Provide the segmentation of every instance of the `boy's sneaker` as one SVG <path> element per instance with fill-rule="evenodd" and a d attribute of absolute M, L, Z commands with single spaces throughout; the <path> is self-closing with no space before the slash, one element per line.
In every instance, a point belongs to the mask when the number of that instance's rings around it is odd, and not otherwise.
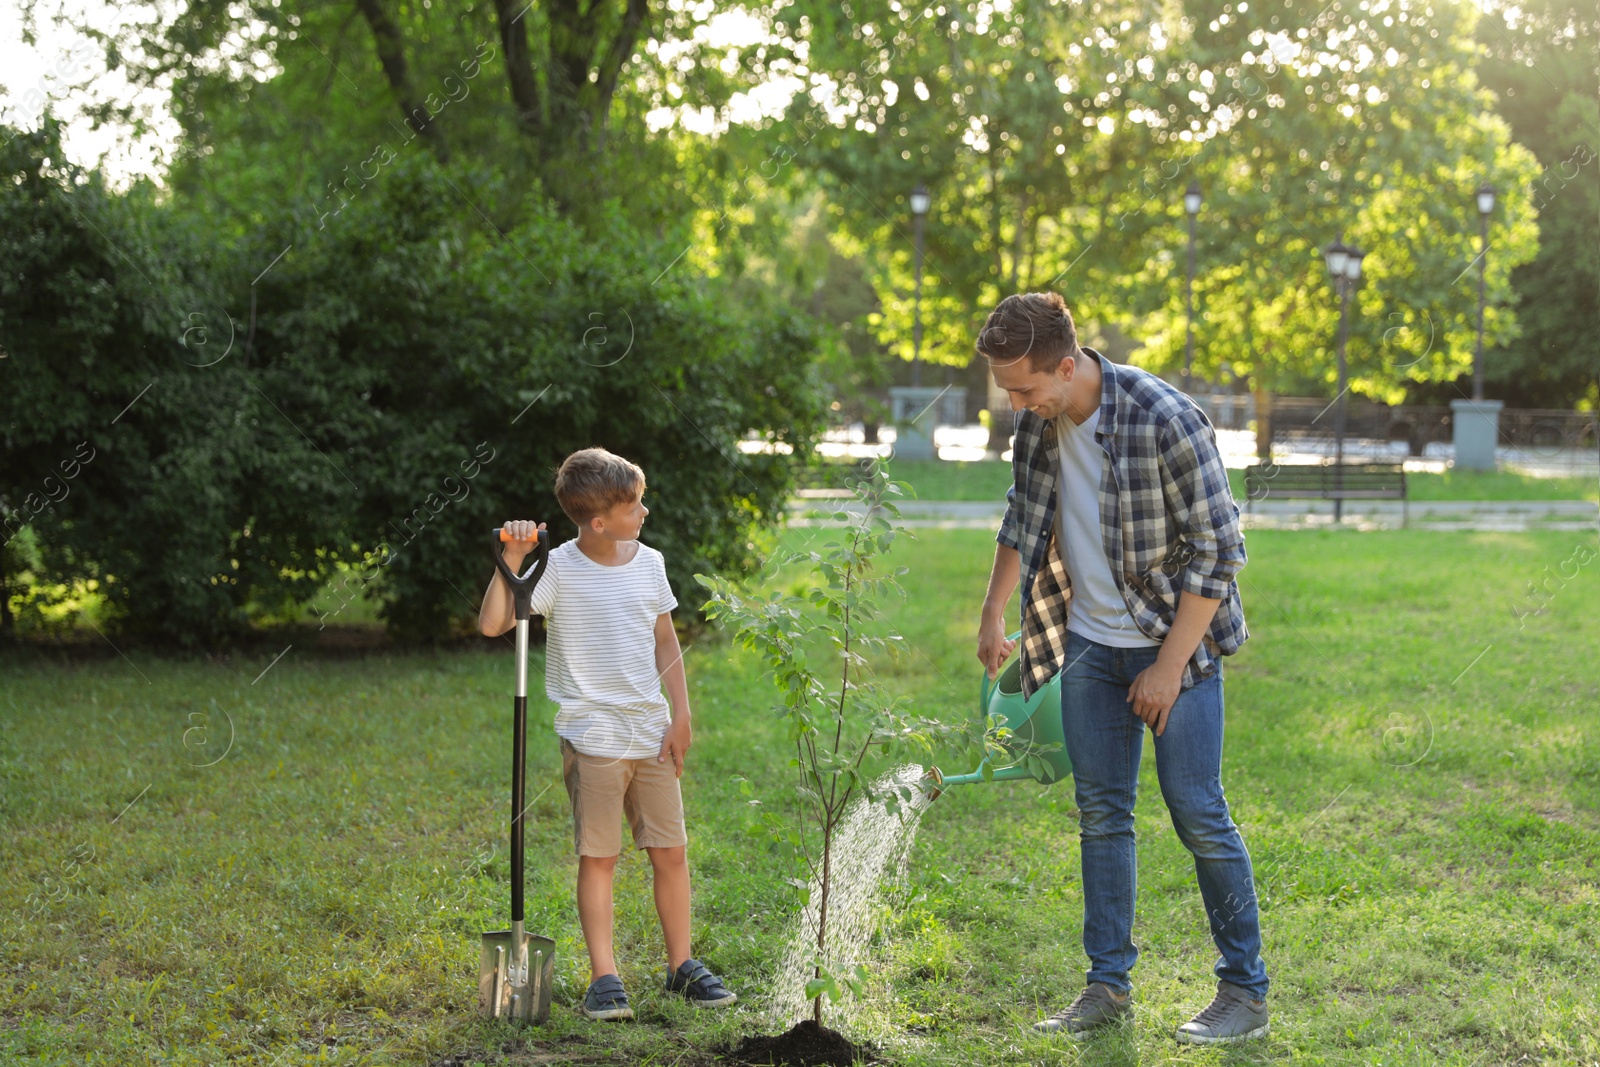
<path fill-rule="evenodd" d="M 1124 993 L 1119 1000 L 1114 990 L 1102 983 L 1095 982 L 1089 984 L 1069 1006 L 1057 1012 L 1049 1018 L 1034 1024 L 1033 1029 L 1041 1033 L 1063 1033 L 1075 1039 L 1122 1019 L 1131 1017 L 1133 1009 L 1130 995 Z"/>
<path fill-rule="evenodd" d="M 1264 1001 L 1252 1000 L 1245 989 L 1224 981 L 1219 981 L 1217 994 L 1211 1003 L 1191 1020 L 1178 1028 L 1175 1035 L 1178 1041 L 1193 1044 L 1216 1044 L 1237 1042 L 1264 1036 L 1269 1032 L 1268 1012 Z"/>
<path fill-rule="evenodd" d="M 682 963 L 676 971 L 668 975 L 665 988 L 667 992 L 681 994 L 691 1003 L 699 1007 L 725 1007 L 737 1002 L 737 995 L 730 991 L 723 982 L 698 960 L 691 958 Z"/>
<path fill-rule="evenodd" d="M 632 1020 L 634 1016 L 619 975 L 609 974 L 596 978 L 589 987 L 583 1004 L 580 1008 L 580 1013 L 591 1020 L 607 1021 L 618 1020 Z"/>

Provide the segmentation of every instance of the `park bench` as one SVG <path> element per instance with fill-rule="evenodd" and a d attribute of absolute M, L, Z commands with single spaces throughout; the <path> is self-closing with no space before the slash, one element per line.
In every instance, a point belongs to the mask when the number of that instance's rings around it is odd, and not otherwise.
<path fill-rule="evenodd" d="M 1408 522 L 1408 501 L 1406 477 L 1403 464 L 1260 464 L 1245 468 L 1246 511 L 1255 499 L 1273 496 L 1292 498 L 1317 498 L 1338 501 L 1354 499 L 1396 499 L 1402 502 L 1402 525 Z"/>

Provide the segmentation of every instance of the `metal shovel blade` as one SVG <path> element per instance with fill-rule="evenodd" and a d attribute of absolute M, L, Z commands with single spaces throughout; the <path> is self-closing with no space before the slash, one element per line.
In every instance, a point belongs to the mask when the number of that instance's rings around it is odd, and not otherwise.
<path fill-rule="evenodd" d="M 555 944 L 552 939 L 523 932 L 519 954 L 514 931 L 495 931 L 482 934 L 478 1003 L 480 1014 L 493 1018 L 503 1018 L 520 1024 L 539 1025 L 546 1021 L 550 1010 Z"/>

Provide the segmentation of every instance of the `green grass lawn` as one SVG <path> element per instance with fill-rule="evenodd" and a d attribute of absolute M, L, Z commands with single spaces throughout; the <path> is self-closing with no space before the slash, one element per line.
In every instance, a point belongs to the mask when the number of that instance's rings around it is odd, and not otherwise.
<path fill-rule="evenodd" d="M 1441 473 L 1416 472 L 1407 476 L 1410 499 L 1421 501 L 1446 500 L 1600 500 L 1600 483 L 1591 478 L 1539 478 L 1508 471 L 1484 472 L 1446 470 Z M 890 476 L 913 486 L 918 499 L 966 501 L 1003 499 L 1011 480 L 1010 465 L 999 461 L 953 462 L 930 460 L 901 460 L 890 465 Z M 850 466 L 836 463 L 811 476 L 810 485 L 839 487 L 847 484 Z M 1231 470 L 1230 479 L 1235 497 L 1244 500 L 1243 470 Z"/>
<path fill-rule="evenodd" d="M 712 1064 L 718 1043 L 774 1027 L 761 1008 L 797 905 L 789 867 L 746 831 L 754 816 L 732 778 L 749 775 L 778 807 L 789 754 L 757 662 L 704 634 L 686 653 L 698 731 L 684 785 L 696 885 L 695 948 L 744 998 L 731 1014 L 700 1013 L 657 993 L 660 947 L 643 858 L 631 854 L 618 869 L 618 952 L 641 1019 L 633 1025 L 589 1025 L 571 1011 L 587 980 L 571 890 L 575 866 L 549 706 L 539 697 L 530 744 L 529 927 L 558 939 L 556 1007 L 548 1027 L 522 1033 L 474 1015 L 478 933 L 506 924 L 510 645 L 502 639 L 459 651 L 339 653 L 304 646 L 205 660 L 164 659 L 136 647 L 68 659 L 32 650 L 0 660 L 0 840 L 0 1063 L 70 1065 L 561 1063 Z M 1600 612 L 1600 560 L 1578 567 L 1592 533 L 1251 532 L 1243 590 L 1253 638 L 1227 665 L 1229 720 L 1224 783 L 1257 866 L 1274 1016 L 1272 1037 L 1245 1051 L 1187 1049 L 1170 1032 L 1209 999 L 1213 958 L 1191 864 L 1167 820 L 1148 753 L 1141 782 L 1136 1026 L 1082 1046 L 1031 1035 L 1026 1028 L 1082 986 L 1081 898 L 1072 789 L 1020 783 L 952 789 L 926 815 L 905 883 L 886 891 L 867 997 L 845 1026 L 899 1064 L 1578 1064 L 1600 1060 Z M 893 615 L 912 652 L 883 676 L 928 714 L 969 716 L 975 696 L 974 623 L 994 542 L 985 531 L 922 531 L 895 549 L 910 597 Z M 1548 581 L 1544 613 L 1516 617 L 1530 582 Z M 785 535 L 792 545 L 837 532 L 803 529 Z M 529 687 L 542 695 L 540 656 Z"/>

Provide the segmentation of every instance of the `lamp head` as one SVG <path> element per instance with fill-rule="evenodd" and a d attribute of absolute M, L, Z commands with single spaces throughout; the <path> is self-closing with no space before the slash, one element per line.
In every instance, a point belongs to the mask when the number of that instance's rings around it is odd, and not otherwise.
<path fill-rule="evenodd" d="M 1330 273 L 1336 280 L 1345 276 L 1346 265 L 1349 258 L 1349 249 L 1342 243 L 1342 234 L 1324 250 L 1327 267 Z"/>
<path fill-rule="evenodd" d="M 1353 283 L 1359 281 L 1361 274 L 1361 267 L 1365 252 L 1354 246 L 1350 246 L 1347 250 L 1347 257 L 1345 265 L 1345 277 Z"/>
<path fill-rule="evenodd" d="M 1497 190 L 1495 186 L 1486 180 L 1481 185 L 1476 194 L 1478 209 L 1481 215 L 1488 216 L 1493 212 L 1496 200 Z"/>
<path fill-rule="evenodd" d="M 913 214 L 920 216 L 926 214 L 931 204 L 931 198 L 925 184 L 920 182 L 910 197 L 910 206 Z"/>
<path fill-rule="evenodd" d="M 1198 181 L 1191 181 L 1184 195 L 1184 203 L 1186 212 L 1191 216 L 1197 215 L 1202 203 L 1202 192 Z"/>

